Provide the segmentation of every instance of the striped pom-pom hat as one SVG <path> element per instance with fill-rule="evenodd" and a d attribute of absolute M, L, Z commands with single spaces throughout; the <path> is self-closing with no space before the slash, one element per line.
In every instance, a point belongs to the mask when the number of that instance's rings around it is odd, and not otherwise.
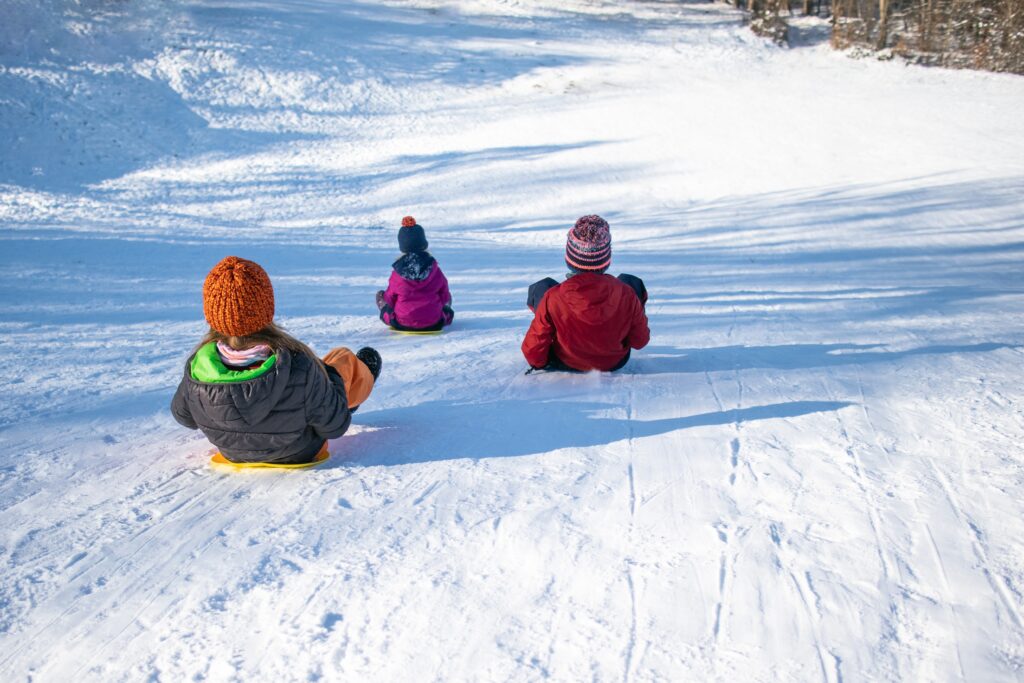
<path fill-rule="evenodd" d="M 604 219 L 597 215 L 588 215 L 579 218 L 572 229 L 568 232 L 565 259 L 567 266 L 574 271 L 602 272 L 608 268 L 611 262 L 611 244 L 610 227 Z"/>

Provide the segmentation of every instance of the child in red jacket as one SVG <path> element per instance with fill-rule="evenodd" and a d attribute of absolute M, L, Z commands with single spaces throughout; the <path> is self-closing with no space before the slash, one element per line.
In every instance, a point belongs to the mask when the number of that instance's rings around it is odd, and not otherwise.
<path fill-rule="evenodd" d="M 650 334 L 644 308 L 647 300 L 646 288 L 638 277 L 623 274 L 617 278 L 605 273 L 611 262 L 611 241 L 609 224 L 599 215 L 582 216 L 568 233 L 565 258 L 570 273 L 562 284 L 548 277 L 530 286 L 527 304 L 536 313 L 522 345 L 523 354 L 532 368 L 577 371 L 614 371 L 624 366 L 630 357 L 630 349 L 642 349 L 649 341 Z"/>

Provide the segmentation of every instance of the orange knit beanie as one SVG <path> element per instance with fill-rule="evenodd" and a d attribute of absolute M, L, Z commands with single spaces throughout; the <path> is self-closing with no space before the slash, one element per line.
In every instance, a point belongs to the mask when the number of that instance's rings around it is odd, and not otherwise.
<path fill-rule="evenodd" d="M 219 262 L 207 275 L 203 289 L 203 304 L 205 318 L 213 329 L 225 335 L 241 337 L 255 333 L 273 322 L 275 306 L 273 288 L 269 277 L 263 268 L 254 262 L 230 255 Z"/>

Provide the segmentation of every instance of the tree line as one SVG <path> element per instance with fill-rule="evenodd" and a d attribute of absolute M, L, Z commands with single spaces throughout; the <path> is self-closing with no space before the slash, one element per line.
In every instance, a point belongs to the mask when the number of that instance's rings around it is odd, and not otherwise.
<path fill-rule="evenodd" d="M 787 18 L 797 13 L 830 18 L 832 46 L 841 49 L 857 46 L 904 57 L 922 63 L 962 68 L 971 68 L 1024 74 L 1024 0 L 725 0 L 749 12 L 751 29 L 780 43 L 787 42 L 788 30 Z"/>

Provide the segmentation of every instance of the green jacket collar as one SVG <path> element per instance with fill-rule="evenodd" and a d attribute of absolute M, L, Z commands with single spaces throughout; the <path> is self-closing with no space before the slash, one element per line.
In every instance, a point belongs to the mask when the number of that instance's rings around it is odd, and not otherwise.
<path fill-rule="evenodd" d="M 200 347 L 190 362 L 190 370 L 192 379 L 206 383 L 234 383 L 247 381 L 260 377 L 273 368 L 277 358 L 276 354 L 272 355 L 258 367 L 245 370 L 234 370 L 227 367 L 220 358 L 214 341 Z"/>

